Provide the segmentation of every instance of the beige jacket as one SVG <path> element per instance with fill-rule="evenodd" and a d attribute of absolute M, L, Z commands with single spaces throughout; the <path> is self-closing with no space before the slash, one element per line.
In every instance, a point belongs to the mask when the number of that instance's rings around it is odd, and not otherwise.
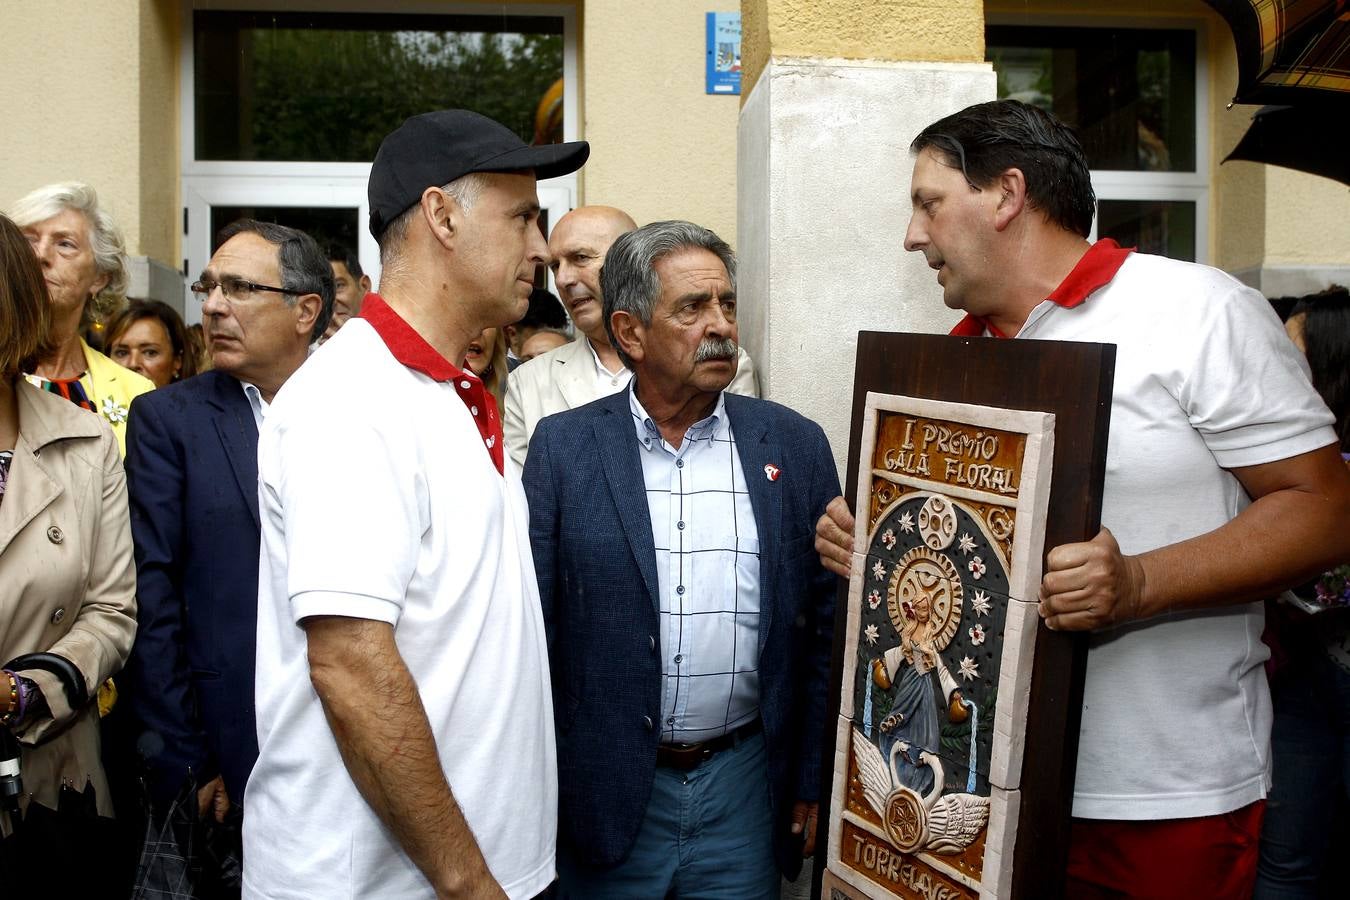
<path fill-rule="evenodd" d="M 95 411 L 108 422 L 117 440 L 120 454 L 125 457 L 125 430 L 131 402 L 135 397 L 154 389 L 154 384 L 148 379 L 114 362 L 107 356 L 93 349 L 81 339 L 81 344 L 86 364 L 86 370 L 79 380 L 87 397 L 95 407 Z M 45 379 L 36 375 L 25 375 L 27 381 L 40 389 Z"/>
<path fill-rule="evenodd" d="M 135 577 L 125 478 L 116 440 L 107 423 L 59 397 L 16 378 L 19 430 L 6 492 L 0 500 L 0 664 L 25 653 L 52 652 L 68 659 L 82 672 L 90 697 L 95 699 L 100 683 L 123 667 L 135 635 Z M 91 780 L 97 792 L 99 812 L 112 815 L 107 786 L 101 765 L 97 702 L 71 710 L 57 677 L 40 670 L 22 672 L 41 688 L 51 714 L 28 722 L 18 733 L 24 748 L 21 763 L 26 797 L 54 807 L 62 780 L 81 790 Z"/>
<path fill-rule="evenodd" d="M 579 335 L 576 340 L 522 364 L 509 374 L 502 418 L 506 451 L 517 465 L 523 467 L 527 455 L 528 443 L 539 420 L 547 416 L 578 407 L 599 399 L 596 384 L 596 371 L 591 351 L 585 337 Z M 758 386 L 753 362 L 743 347 L 738 349 L 738 370 L 726 391 L 758 398 Z"/>

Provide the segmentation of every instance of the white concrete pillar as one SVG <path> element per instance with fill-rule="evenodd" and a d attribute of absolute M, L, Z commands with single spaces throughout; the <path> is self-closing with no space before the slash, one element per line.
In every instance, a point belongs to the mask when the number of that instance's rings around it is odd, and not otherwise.
<path fill-rule="evenodd" d="M 739 308 L 741 340 L 758 364 L 763 396 L 784 403 L 821 424 L 830 439 L 841 474 L 845 470 L 857 332 L 861 330 L 946 332 L 959 317 L 943 305 L 939 286 L 921 254 L 907 254 L 902 245 L 910 213 L 911 140 L 925 125 L 968 105 L 996 98 L 993 68 L 982 62 L 909 62 L 770 57 L 743 103 L 739 124 L 738 163 Z"/>

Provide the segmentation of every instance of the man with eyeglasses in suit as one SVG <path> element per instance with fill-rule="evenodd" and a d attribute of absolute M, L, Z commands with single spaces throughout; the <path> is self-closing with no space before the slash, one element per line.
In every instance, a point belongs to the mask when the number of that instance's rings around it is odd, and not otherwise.
<path fill-rule="evenodd" d="M 258 751 L 254 713 L 254 654 L 260 533 L 256 461 L 259 427 L 277 391 L 306 359 L 310 343 L 324 332 L 334 305 L 334 280 L 327 258 L 310 236 L 285 226 L 242 219 L 220 232 L 221 244 L 191 290 L 202 303 L 203 331 L 214 369 L 145 395 L 132 404 L 128 426 L 127 468 L 138 583 L 139 630 L 127 672 L 127 691 L 137 723 L 138 749 L 147 762 L 152 799 L 162 810 L 190 783 L 201 814 L 212 812 L 218 821 L 239 802 Z"/>

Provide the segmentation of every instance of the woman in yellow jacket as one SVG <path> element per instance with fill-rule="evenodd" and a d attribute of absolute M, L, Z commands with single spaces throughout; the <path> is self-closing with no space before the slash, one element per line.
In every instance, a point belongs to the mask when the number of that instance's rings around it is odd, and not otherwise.
<path fill-rule="evenodd" d="M 50 297 L 52 317 L 52 348 L 38 359 L 27 379 L 33 384 L 100 415 L 111 426 L 121 453 L 125 455 L 125 425 L 132 398 L 154 388 L 150 380 L 123 368 L 84 342 L 79 333 L 93 311 L 107 312 L 120 303 L 125 294 L 127 275 L 123 237 L 107 211 L 101 208 L 93 188 L 75 182 L 47 185 L 28 194 L 14 205 L 11 216 L 38 257 Z"/>

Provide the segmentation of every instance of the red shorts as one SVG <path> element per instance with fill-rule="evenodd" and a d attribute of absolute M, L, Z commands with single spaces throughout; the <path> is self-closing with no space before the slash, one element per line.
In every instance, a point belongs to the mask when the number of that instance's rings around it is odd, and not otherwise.
<path fill-rule="evenodd" d="M 1265 807 L 1264 799 L 1226 814 L 1197 818 L 1145 821 L 1073 819 L 1066 896 L 1072 900 L 1099 898 L 1145 898 L 1152 900 L 1211 898 L 1215 900 L 1248 900 L 1252 894 L 1257 865 L 1260 830 Z"/>

